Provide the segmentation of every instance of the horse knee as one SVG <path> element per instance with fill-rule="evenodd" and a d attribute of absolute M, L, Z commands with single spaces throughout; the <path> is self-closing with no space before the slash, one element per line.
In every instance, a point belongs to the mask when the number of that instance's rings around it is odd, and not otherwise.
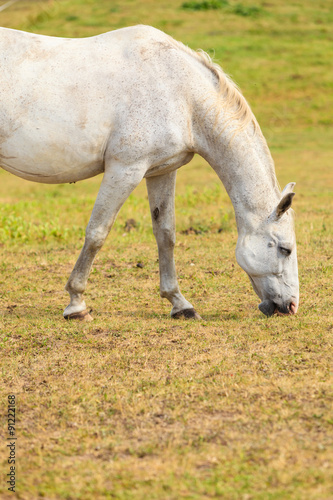
<path fill-rule="evenodd" d="M 159 247 L 164 248 L 174 248 L 176 240 L 175 235 L 175 231 L 172 229 L 167 228 L 163 228 L 155 232 L 155 236 Z"/>
<path fill-rule="evenodd" d="M 88 248 L 93 250 L 96 251 L 100 250 L 104 243 L 108 233 L 106 230 L 100 228 L 91 230 L 92 229 L 87 228 L 86 233 L 85 240 L 85 244 Z"/>

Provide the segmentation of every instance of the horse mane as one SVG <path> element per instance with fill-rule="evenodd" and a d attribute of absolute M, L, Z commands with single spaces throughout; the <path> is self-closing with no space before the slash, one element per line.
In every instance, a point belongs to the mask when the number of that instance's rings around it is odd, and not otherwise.
<path fill-rule="evenodd" d="M 200 49 L 195 51 L 181 42 L 177 41 L 170 37 L 173 43 L 179 48 L 196 59 L 208 69 L 212 72 L 216 79 L 218 84 L 218 100 L 210 109 L 214 107 L 217 112 L 215 123 L 217 125 L 219 115 L 222 109 L 227 116 L 226 126 L 232 120 L 237 121 L 237 125 L 236 132 L 244 130 L 251 122 L 254 128 L 254 133 L 259 132 L 260 128 L 256 119 L 249 105 L 236 83 L 232 80 L 230 76 L 224 72 L 220 65 L 214 62 L 207 52 Z"/>
<path fill-rule="evenodd" d="M 219 133 L 220 136 L 232 121 L 233 123 L 233 133 L 229 143 L 230 144 L 238 133 L 244 130 L 251 124 L 253 128 L 253 136 L 259 136 L 263 148 L 269 161 L 269 168 L 272 179 L 277 189 L 281 191 L 275 172 L 273 160 L 265 138 L 262 133 L 261 129 L 248 103 L 236 83 L 232 80 L 230 76 L 224 72 L 221 66 L 213 61 L 209 54 L 201 49 L 195 51 L 182 43 L 170 37 L 170 39 L 174 45 L 193 57 L 210 70 L 217 80 L 218 88 L 218 94 L 209 108 L 207 114 L 212 110 L 216 111 L 215 122 L 215 128 L 218 124 L 220 114 L 223 110 L 224 115 L 227 117 L 222 128 Z M 204 99 L 209 99 L 210 95 Z"/>

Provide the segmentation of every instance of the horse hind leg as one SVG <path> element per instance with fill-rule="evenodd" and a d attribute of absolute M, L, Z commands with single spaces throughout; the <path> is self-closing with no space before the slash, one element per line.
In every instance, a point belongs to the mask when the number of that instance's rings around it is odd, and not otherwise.
<path fill-rule="evenodd" d="M 87 310 L 83 295 L 86 288 L 88 279 L 93 262 L 96 255 L 103 245 L 108 234 L 122 205 L 134 189 L 142 179 L 145 172 L 144 166 L 132 168 L 131 175 L 123 171 L 121 166 L 112 164 L 105 167 L 105 172 L 91 216 L 86 230 L 84 246 L 70 276 L 65 288 L 70 296 L 70 303 L 66 308 L 63 314 L 66 319 L 76 319 L 89 321 L 93 320 Z"/>
<path fill-rule="evenodd" d="M 177 319 L 182 317 L 187 318 L 201 319 L 193 307 L 191 303 L 184 298 L 179 289 L 176 272 L 174 258 L 175 234 L 175 213 L 174 206 L 175 194 L 176 172 L 146 179 L 148 194 L 153 226 L 153 230 L 158 246 L 160 277 L 160 296 L 168 299 L 172 305 L 171 317 Z"/>

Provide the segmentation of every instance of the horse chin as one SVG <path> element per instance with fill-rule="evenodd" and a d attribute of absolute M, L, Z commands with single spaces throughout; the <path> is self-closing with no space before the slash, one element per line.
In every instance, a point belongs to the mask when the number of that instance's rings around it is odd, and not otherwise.
<path fill-rule="evenodd" d="M 276 310 L 276 306 L 274 302 L 269 300 L 265 300 L 261 302 L 258 307 L 261 312 L 268 317 L 272 316 Z"/>

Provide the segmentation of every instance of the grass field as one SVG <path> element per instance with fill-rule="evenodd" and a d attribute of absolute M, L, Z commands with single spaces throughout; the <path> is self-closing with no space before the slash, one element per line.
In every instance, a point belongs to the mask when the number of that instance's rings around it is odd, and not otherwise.
<path fill-rule="evenodd" d="M 217 498 L 231 500 L 333 500 L 332 457 L 332 339 L 333 329 L 332 292 L 333 176 L 333 117 L 332 113 L 333 3 L 328 0 L 248 0 L 230 1 L 217 10 L 182 9 L 182 0 L 157 1 L 129 0 L 123 2 L 68 0 L 42 2 L 18 2 L 0 13 L 0 25 L 60 36 L 87 36 L 138 23 L 155 25 L 188 45 L 208 51 L 239 84 L 256 115 L 271 148 L 280 185 L 296 180 L 295 208 L 301 294 L 300 312 L 294 317 L 264 317 L 257 309 L 258 301 L 246 276 L 237 265 L 234 254 L 237 236 L 232 204 L 212 169 L 199 156 L 179 171 L 176 196 L 177 224 L 176 263 L 182 292 L 195 306 L 203 321 L 171 321 L 169 303 L 159 297 L 157 251 L 152 232 L 145 185 L 140 185 L 125 204 L 106 243 L 95 261 L 85 299 L 93 310 L 94 322 L 87 324 L 63 321 L 62 312 L 69 299 L 64 287 L 80 250 L 101 177 L 73 185 L 46 186 L 30 183 L 0 171 L 0 234 L 1 416 L 1 499 L 80 499 L 165 500 Z M 7 395 L 17 395 L 17 478 L 15 494 L 7 490 Z M 137 223 L 130 231 L 125 222 L 131 218 Z"/>

